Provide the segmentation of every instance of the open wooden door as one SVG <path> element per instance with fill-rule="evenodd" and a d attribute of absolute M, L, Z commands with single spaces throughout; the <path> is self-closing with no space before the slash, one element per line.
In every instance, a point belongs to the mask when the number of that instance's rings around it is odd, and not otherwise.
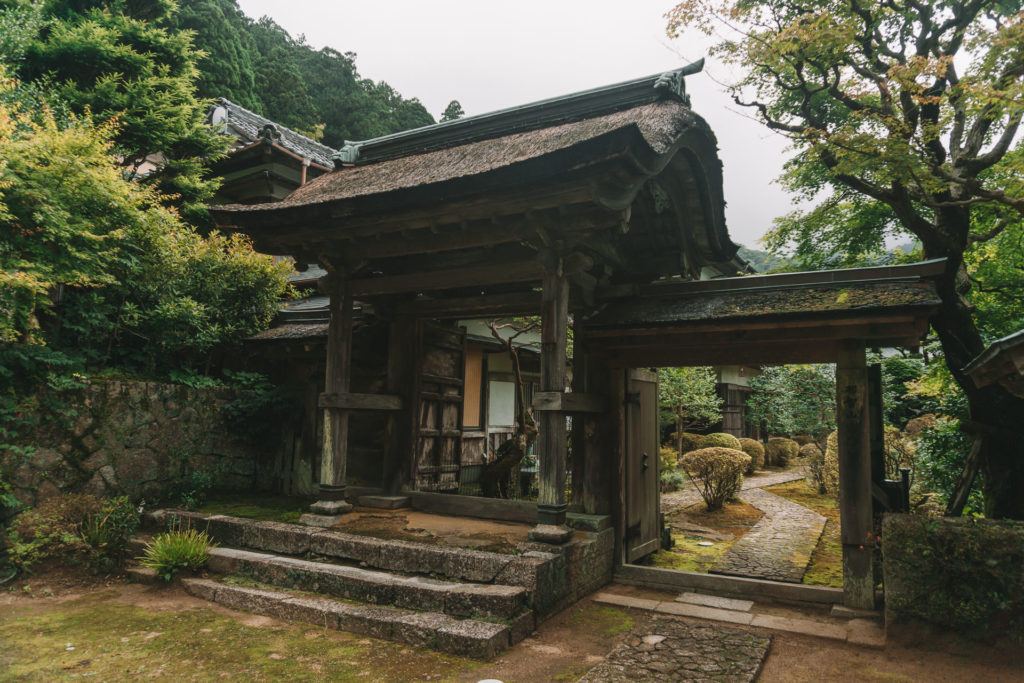
<path fill-rule="evenodd" d="M 660 543 L 659 512 L 660 503 L 658 443 L 658 393 L 657 374 L 649 370 L 633 369 L 628 371 L 626 386 L 626 447 L 625 470 L 626 502 L 626 527 L 624 537 L 627 562 L 632 562 L 658 550 Z"/>

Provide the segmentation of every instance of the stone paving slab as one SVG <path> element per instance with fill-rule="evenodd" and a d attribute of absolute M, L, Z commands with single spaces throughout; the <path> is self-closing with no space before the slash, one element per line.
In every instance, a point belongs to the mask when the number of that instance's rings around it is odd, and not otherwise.
<path fill-rule="evenodd" d="M 675 601 L 735 611 L 749 612 L 754 605 L 753 601 L 723 597 L 699 593 L 687 592 L 677 597 Z"/>
<path fill-rule="evenodd" d="M 669 615 L 705 619 L 836 640 L 874 647 L 883 647 L 885 643 L 885 632 L 881 624 L 867 619 L 851 619 L 844 624 L 820 621 L 801 617 L 747 612 L 682 603 L 672 600 L 662 601 L 607 592 L 599 592 L 592 598 L 598 603 L 644 610 Z"/>
<path fill-rule="evenodd" d="M 682 682 L 701 683 L 706 682 L 746 683 L 756 679 L 770 646 L 770 637 L 723 627 L 697 625 L 661 620 L 634 631 L 599 664 L 580 679 L 581 683 L 644 682 Z"/>
<path fill-rule="evenodd" d="M 793 583 L 801 583 L 826 522 L 823 516 L 798 504 L 759 488 L 753 488 L 741 492 L 740 499 L 761 510 L 765 515 L 746 534 L 733 545 L 710 571 L 714 573 Z"/>

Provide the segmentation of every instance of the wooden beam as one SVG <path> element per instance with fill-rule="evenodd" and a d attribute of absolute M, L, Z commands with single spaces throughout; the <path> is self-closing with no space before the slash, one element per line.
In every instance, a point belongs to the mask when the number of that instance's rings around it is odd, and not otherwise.
<path fill-rule="evenodd" d="M 383 483 L 388 493 L 397 494 L 405 483 L 405 478 L 410 469 L 409 463 L 413 449 L 412 432 L 413 414 L 418 407 L 415 367 L 420 347 L 418 340 L 423 326 L 410 316 L 399 313 L 389 326 L 388 356 L 386 378 L 386 387 L 389 392 L 399 395 L 404 400 L 402 409 L 388 414 L 385 429 L 385 454 L 383 466 Z"/>
<path fill-rule="evenodd" d="M 472 297 L 460 297 L 416 300 L 400 308 L 401 313 L 419 318 L 438 319 L 469 319 L 479 317 L 514 315 L 535 315 L 540 310 L 541 296 L 539 291 L 490 294 Z"/>
<path fill-rule="evenodd" d="M 840 524 L 843 556 L 843 575 L 844 601 L 848 607 L 860 609 L 874 609 L 874 576 L 873 567 L 874 537 L 871 486 L 870 421 L 868 401 L 868 378 L 864 342 L 849 341 L 841 344 L 836 371 Z"/>
<path fill-rule="evenodd" d="M 543 276 L 543 268 L 538 261 L 532 259 L 505 263 L 487 263 L 470 267 L 411 273 L 373 278 L 365 278 L 352 281 L 352 291 L 355 296 L 371 296 L 391 294 L 410 293 L 476 286 L 523 282 L 539 281 Z"/>
<path fill-rule="evenodd" d="M 813 345 L 798 345 L 770 344 L 717 347 L 701 349 L 694 349 L 654 346 L 650 348 L 627 351 L 611 351 L 602 353 L 613 367 L 663 367 L 731 364 L 780 364 L 816 362 L 827 363 L 835 362 L 838 355 L 838 345 L 832 341 Z"/>
<path fill-rule="evenodd" d="M 340 410 L 379 410 L 390 411 L 403 409 L 403 401 L 401 396 L 389 394 L 345 393 L 320 393 L 319 404 L 320 408 L 332 408 Z"/>
<path fill-rule="evenodd" d="M 533 403 L 534 410 L 539 412 L 582 413 L 603 413 L 607 411 L 608 405 L 607 399 L 604 395 L 575 392 L 570 393 L 547 391 L 535 392 Z"/>

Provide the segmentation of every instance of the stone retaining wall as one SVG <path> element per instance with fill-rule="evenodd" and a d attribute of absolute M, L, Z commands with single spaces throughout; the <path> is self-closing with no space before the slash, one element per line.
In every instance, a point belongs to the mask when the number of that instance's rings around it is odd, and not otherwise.
<path fill-rule="evenodd" d="M 247 490 L 255 485 L 257 460 L 251 448 L 240 443 L 226 429 L 220 411 L 231 395 L 226 390 L 194 389 L 179 385 L 136 381 L 92 381 L 69 406 L 75 412 L 65 428 L 50 428 L 35 435 L 31 442 L 35 450 L 26 455 L 7 455 L 2 465 L 4 477 L 13 484 L 15 495 L 29 506 L 62 492 L 82 492 L 100 495 L 128 495 L 134 499 L 155 500 L 185 475 L 195 471 L 217 472 L 221 488 Z"/>
<path fill-rule="evenodd" d="M 1024 522 L 985 520 L 962 518 L 933 518 L 903 514 L 885 515 L 882 534 L 886 624 L 889 630 L 899 633 L 901 627 L 924 623 L 980 639 L 1003 638 L 1019 641 L 1024 638 Z"/>

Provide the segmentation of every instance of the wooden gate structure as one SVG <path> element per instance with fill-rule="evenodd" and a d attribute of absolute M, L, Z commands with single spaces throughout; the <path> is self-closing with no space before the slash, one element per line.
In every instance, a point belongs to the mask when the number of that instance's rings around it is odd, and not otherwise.
<path fill-rule="evenodd" d="M 336 169 L 305 184 L 279 203 L 212 207 L 211 212 L 223 229 L 247 233 L 261 252 L 292 255 L 298 263 L 318 262 L 327 272 L 320 285 L 330 296 L 326 388 L 319 401 L 325 417 L 317 513 L 345 512 L 348 422 L 366 411 L 386 411 L 383 478 L 393 493 L 420 480 L 442 488 L 452 483 L 444 459 L 458 456 L 461 425 L 455 408 L 462 398 L 457 334 L 430 336 L 438 324 L 474 318 L 539 314 L 542 323 L 541 385 L 532 402 L 540 424 L 539 495 L 533 539 L 562 544 L 572 536 L 567 511 L 609 517 L 616 531 L 618 562 L 633 560 L 648 550 L 657 527 L 657 442 L 643 441 L 653 418 L 626 401 L 635 393 L 652 399 L 650 377 L 626 370 L 663 365 L 832 361 L 839 362 L 840 448 L 844 546 L 849 604 L 866 605 L 871 584 L 871 487 L 864 350 L 866 345 L 917 345 L 938 299 L 928 279 L 941 272 L 943 264 L 749 278 L 725 227 L 722 170 L 712 129 L 691 109 L 684 77 L 700 70 L 698 63 L 681 69 L 527 105 L 345 145 L 336 158 Z M 361 311 L 389 324 L 386 394 L 351 392 L 353 307 L 357 300 Z M 570 392 L 566 354 L 569 318 L 575 330 Z M 567 493 L 569 416 L 573 442 L 571 496 Z"/>

